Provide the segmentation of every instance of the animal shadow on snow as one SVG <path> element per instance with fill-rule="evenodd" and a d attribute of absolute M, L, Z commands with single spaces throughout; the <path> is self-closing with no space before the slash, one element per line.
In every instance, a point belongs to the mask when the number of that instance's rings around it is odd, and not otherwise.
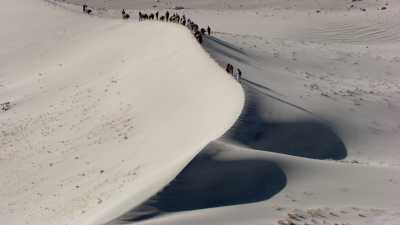
<path fill-rule="evenodd" d="M 315 119 L 291 121 L 269 121 L 263 117 L 260 109 L 260 105 L 272 100 L 289 106 L 305 112 L 310 113 L 309 111 L 284 100 L 269 95 L 265 95 L 260 91 L 249 85 L 244 85 L 246 96 L 246 105 L 238 121 L 225 136 L 226 137 L 246 146 L 256 149 L 315 159 L 330 159 L 339 160 L 347 157 L 347 151 L 345 146 L 341 139 L 327 123 L 320 120 Z"/>
<path fill-rule="evenodd" d="M 206 149 L 186 166 L 184 170 L 163 190 L 138 207 L 125 214 L 109 224 L 120 224 L 147 219 L 163 214 L 184 211 L 240 204 L 249 203 L 266 200 L 276 194 L 286 186 L 286 176 L 282 169 L 272 162 L 264 160 L 249 159 L 229 160 L 220 160 L 213 155 Z"/>

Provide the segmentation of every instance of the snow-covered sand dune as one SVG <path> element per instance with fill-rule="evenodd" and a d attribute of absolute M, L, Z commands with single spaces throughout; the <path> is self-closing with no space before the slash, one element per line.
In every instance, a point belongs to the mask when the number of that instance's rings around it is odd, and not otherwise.
<path fill-rule="evenodd" d="M 244 98 L 242 88 L 220 68 L 197 43 L 188 30 L 176 25 L 149 23 L 96 18 L 64 10 L 39 0 L 8 0 L 2 2 L 0 13 L 0 41 L 2 45 L 0 56 L 0 101 L 12 103 L 9 111 L 0 112 L 1 133 L 0 164 L 0 223 L 10 225 L 33 224 L 101 224 L 112 219 L 140 203 L 158 191 L 175 177 L 182 168 L 207 144 L 220 136 L 234 123 L 242 108 Z"/>
<path fill-rule="evenodd" d="M 230 144 L 225 142 L 217 141 L 208 146 L 202 154 L 198 157 L 177 177 L 176 182 L 141 208 L 136 213 L 151 213 L 174 212 L 173 214 L 139 222 L 134 224 L 257 224 L 276 224 L 281 220 L 289 219 L 297 224 L 396 224 L 400 215 L 398 199 L 392 196 L 397 196 L 399 175 L 397 168 L 377 168 L 368 166 L 307 159 L 249 149 Z M 129 217 L 121 217 L 119 221 L 111 224 L 129 224 Z M 198 198 L 203 195 L 203 190 L 211 193 L 208 197 Z M 264 200 L 258 203 L 251 201 L 255 197 L 257 201 Z M 216 207 L 215 203 L 220 203 L 218 208 L 209 208 Z M 191 203 L 191 199 L 198 200 Z M 244 200 L 238 204 L 237 200 Z"/>
<path fill-rule="evenodd" d="M 14 45 L 2 50 L 1 76 L 5 77 L 1 96 L 16 103 L 9 112 L 1 114 L 5 127 L 11 128 L 12 146 L 4 147 L 5 157 L 18 156 L 1 172 L 16 174 L 1 182 L 7 183 L 2 195 L 6 196 L 1 218 L 19 222 L 25 219 L 34 224 L 42 224 L 38 216 L 47 211 L 48 218 L 58 221 L 117 224 L 277 224 L 281 225 L 298 224 L 377 224 L 398 225 L 400 216 L 399 135 L 400 92 L 399 79 L 400 31 L 397 19 L 400 8 L 398 0 L 371 0 L 353 1 L 317 0 L 282 1 L 278 0 L 209 0 L 135 1 L 67 0 L 73 6 L 58 2 L 51 12 L 45 4 L 28 0 L 26 11 L 35 10 L 36 26 L 27 26 L 24 33 L 2 20 L 9 33 L 0 40 Z M 125 7 L 135 20 L 138 10 L 149 12 L 170 10 L 177 6 L 185 8 L 176 12 L 186 15 L 202 26 L 211 25 L 214 32 L 211 38 L 206 37 L 203 46 L 214 60 L 222 65 L 230 63 L 244 71 L 242 84 L 246 99 L 241 116 L 222 138 L 207 145 L 209 141 L 219 136 L 234 122 L 242 107 L 243 95 L 239 86 L 224 74 L 184 29 L 165 23 L 147 22 L 140 24 L 110 18 L 120 17 L 120 9 Z M 78 15 L 83 1 L 94 7 L 96 17 Z M 6 18 L 17 21 L 20 28 L 26 24 L 15 11 L 2 9 Z M 165 186 L 204 145 L 208 146 L 169 185 Z M 60 207 L 61 199 L 76 195 L 71 204 Z M 30 180 L 26 178 L 27 171 L 42 175 Z M 35 156 L 22 151 L 28 147 L 34 150 Z M 58 181 L 63 185 L 52 189 L 51 183 Z M 163 191 L 142 202 L 164 186 Z M 7 151 L 14 148 L 23 149 L 12 154 Z M 34 30 L 42 31 L 31 41 Z M 35 162 L 29 167 L 22 160 Z M 24 207 L 32 213 L 25 215 Z"/>
<path fill-rule="evenodd" d="M 157 5 L 156 9 L 143 9 L 148 12 L 179 6 L 187 8 L 176 12 L 188 16 L 202 26 L 211 25 L 215 32 L 213 37 L 206 39 L 203 46 L 220 65 L 231 63 L 245 72 L 242 84 L 246 93 L 246 104 L 243 113 L 233 128 L 220 141 L 209 146 L 163 191 L 138 208 L 113 221 L 115 225 L 166 213 L 174 212 L 139 223 L 147 224 L 276 224 L 289 219 L 296 224 L 398 224 L 400 207 L 398 201 L 399 189 L 399 98 L 399 38 L 400 30 L 396 19 L 400 9 L 398 1 L 310 1 L 190 1 L 134 2 L 122 1 L 108 3 L 107 7 L 117 9 L 122 7 L 136 10 L 146 8 L 146 4 Z M 91 0 L 91 4 L 101 6 L 107 5 L 101 1 Z M 314 159 L 332 159 L 341 161 L 318 161 Z M 277 155 L 269 152 L 284 153 Z"/>

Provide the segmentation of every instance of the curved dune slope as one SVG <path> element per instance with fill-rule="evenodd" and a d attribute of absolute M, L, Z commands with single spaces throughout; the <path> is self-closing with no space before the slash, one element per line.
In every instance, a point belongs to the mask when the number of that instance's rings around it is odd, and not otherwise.
<path fill-rule="evenodd" d="M 244 99 L 242 89 L 212 61 L 186 30 L 174 25 L 128 22 L 120 20 L 108 20 L 70 13 L 36 0 L 5 0 L 0 11 L 0 41 L 3 45 L 0 54 L 0 98 L 2 102 L 11 101 L 10 110 L 0 113 L 1 132 L 0 163 L 0 213 L 1 223 L 10 225 L 33 224 L 99 224 L 114 218 L 157 192 L 165 185 L 206 145 L 223 134 L 235 121 L 241 110 Z"/>

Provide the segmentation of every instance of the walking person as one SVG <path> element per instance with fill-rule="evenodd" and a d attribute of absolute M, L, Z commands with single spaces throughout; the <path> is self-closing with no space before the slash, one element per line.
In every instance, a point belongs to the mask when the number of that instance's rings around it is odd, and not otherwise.
<path fill-rule="evenodd" d="M 211 29 L 208 25 L 207 30 L 207 32 L 210 37 L 211 34 Z"/>
<path fill-rule="evenodd" d="M 167 11 L 165 15 L 166 22 L 167 21 L 169 21 L 169 11 Z"/>
<path fill-rule="evenodd" d="M 242 76 L 242 72 L 238 67 L 237 70 L 237 81 L 240 82 L 241 82 Z"/>
<path fill-rule="evenodd" d="M 89 5 L 85 4 L 83 6 L 83 12 L 86 12 L 88 6 Z"/>

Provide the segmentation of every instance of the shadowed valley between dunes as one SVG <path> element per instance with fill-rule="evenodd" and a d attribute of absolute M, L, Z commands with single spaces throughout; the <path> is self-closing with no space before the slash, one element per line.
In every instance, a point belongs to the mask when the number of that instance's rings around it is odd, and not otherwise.
<path fill-rule="evenodd" d="M 261 201 L 269 199 L 283 189 L 286 185 L 287 179 L 285 173 L 278 165 L 271 161 L 251 159 L 235 160 L 218 159 L 218 149 L 213 145 L 209 145 L 166 187 L 160 192 L 148 200 L 140 206 L 112 221 L 108 224 L 120 224 L 147 219 L 166 213 L 210 208 L 249 203 Z"/>

